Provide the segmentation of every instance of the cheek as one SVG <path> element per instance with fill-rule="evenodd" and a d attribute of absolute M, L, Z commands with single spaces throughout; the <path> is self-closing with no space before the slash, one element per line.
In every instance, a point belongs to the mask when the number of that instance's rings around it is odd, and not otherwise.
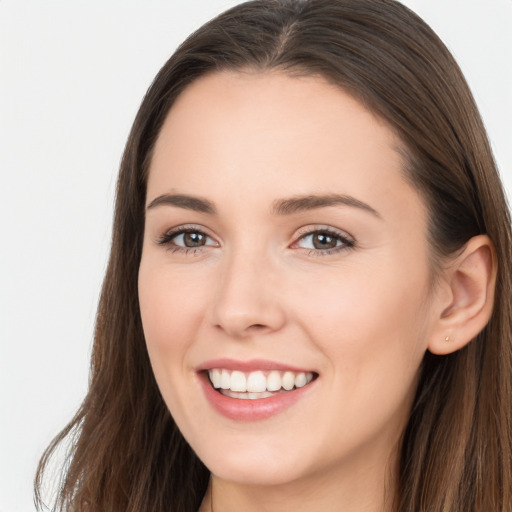
<path fill-rule="evenodd" d="M 315 280 L 316 282 L 304 282 L 304 293 L 295 293 L 295 310 L 302 312 L 300 323 L 322 351 L 327 354 L 331 365 L 338 371 L 334 373 L 348 379 L 351 375 L 354 382 L 364 383 L 369 381 L 361 378 L 362 372 L 366 378 L 371 374 L 371 381 L 379 377 L 383 380 L 401 376 L 409 380 L 413 378 L 426 349 L 427 320 L 429 315 L 427 305 L 428 274 L 402 262 L 402 264 L 386 265 L 386 272 L 366 265 L 362 273 L 355 268 L 339 273 L 336 279 Z"/>
<path fill-rule="evenodd" d="M 202 279 L 192 279 L 185 273 L 180 273 L 164 266 L 153 265 L 143 259 L 139 271 L 139 298 L 142 321 L 148 347 L 160 350 L 174 350 L 181 345 L 185 345 L 190 341 L 192 333 L 197 329 L 202 320 L 203 307 L 209 299 L 207 295 L 207 287 Z"/>
<path fill-rule="evenodd" d="M 195 389 L 194 376 L 188 357 L 204 318 L 204 306 L 211 299 L 206 296 L 207 287 L 197 280 L 191 280 L 190 276 L 158 261 L 143 258 L 139 270 L 139 302 L 146 345 L 152 368 L 157 384 L 168 407 L 177 421 L 185 423 L 184 417 L 194 413 L 189 394 L 191 389 Z"/>
<path fill-rule="evenodd" d="M 407 419 L 416 387 L 418 371 L 425 351 L 425 324 L 424 287 L 410 287 L 403 281 L 375 271 L 362 275 L 358 273 L 344 274 L 335 285 L 325 282 L 323 287 L 309 285 L 304 288 L 310 291 L 305 299 L 301 293 L 296 294 L 296 311 L 302 311 L 301 326 L 325 357 L 327 371 L 323 372 L 329 396 L 327 402 L 332 406 L 317 411 L 325 430 L 331 434 L 324 437 L 336 436 L 342 427 L 346 439 L 352 439 L 356 445 L 362 438 L 370 438 L 378 431 L 388 431 L 392 443 L 396 433 L 401 431 Z"/>

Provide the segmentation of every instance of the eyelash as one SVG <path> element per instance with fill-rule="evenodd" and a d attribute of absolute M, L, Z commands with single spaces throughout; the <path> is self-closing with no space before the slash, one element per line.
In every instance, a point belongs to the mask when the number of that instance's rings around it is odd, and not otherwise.
<path fill-rule="evenodd" d="M 328 249 L 307 249 L 303 248 L 308 256 L 326 256 L 349 250 L 355 247 L 355 240 L 347 234 L 327 227 L 312 228 L 310 227 L 298 233 L 297 239 L 291 246 L 292 248 L 308 237 L 321 234 L 334 238 L 337 242 L 341 242 L 341 245 Z M 189 233 L 198 234 L 207 238 L 212 239 L 206 232 L 194 226 L 180 226 L 170 231 L 165 233 L 157 240 L 157 244 L 161 246 L 167 246 L 167 249 L 173 253 L 194 254 L 203 250 L 205 246 L 210 247 L 215 245 L 203 245 L 195 247 L 186 247 L 173 244 L 173 240 L 179 236 Z"/>

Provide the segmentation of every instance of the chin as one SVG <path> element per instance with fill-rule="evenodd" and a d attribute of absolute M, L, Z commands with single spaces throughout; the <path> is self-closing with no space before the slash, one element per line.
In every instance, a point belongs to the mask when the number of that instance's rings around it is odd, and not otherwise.
<path fill-rule="evenodd" d="M 285 485 L 299 478 L 300 475 L 296 474 L 296 469 L 292 465 L 280 464 L 252 464 L 246 463 L 242 465 L 222 461 L 218 461 L 212 465 L 210 470 L 213 475 L 223 480 L 232 482 L 240 485 L 263 486 L 268 486 Z"/>
<path fill-rule="evenodd" d="M 305 469 L 296 456 L 291 458 L 282 453 L 277 453 L 263 449 L 261 442 L 253 445 L 255 449 L 238 449 L 226 450 L 222 453 L 197 454 L 213 475 L 221 479 L 243 485 L 265 486 L 286 484 L 298 479 L 304 474 Z"/>

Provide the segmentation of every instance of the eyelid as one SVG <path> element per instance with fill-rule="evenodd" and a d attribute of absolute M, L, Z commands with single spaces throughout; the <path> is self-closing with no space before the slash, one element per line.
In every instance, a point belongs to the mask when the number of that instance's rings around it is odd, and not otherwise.
<path fill-rule="evenodd" d="M 326 232 L 337 236 L 353 243 L 355 243 L 355 238 L 350 234 L 346 231 L 329 225 L 317 224 L 313 224 L 302 227 L 297 230 L 293 236 L 294 240 L 296 241 L 305 236 L 319 232 Z"/>

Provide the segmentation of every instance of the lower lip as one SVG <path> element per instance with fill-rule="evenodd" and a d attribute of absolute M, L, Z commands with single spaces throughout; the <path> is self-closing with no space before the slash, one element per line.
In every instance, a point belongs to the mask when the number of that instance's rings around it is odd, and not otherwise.
<path fill-rule="evenodd" d="M 214 389 L 205 373 L 200 373 L 200 380 L 203 390 L 209 402 L 216 411 L 227 418 L 237 421 L 243 421 L 248 422 L 266 419 L 282 412 L 295 404 L 308 393 L 311 386 L 314 385 L 314 381 L 304 387 L 285 392 L 279 393 L 270 397 L 257 399 L 239 399 L 226 396 Z"/>

